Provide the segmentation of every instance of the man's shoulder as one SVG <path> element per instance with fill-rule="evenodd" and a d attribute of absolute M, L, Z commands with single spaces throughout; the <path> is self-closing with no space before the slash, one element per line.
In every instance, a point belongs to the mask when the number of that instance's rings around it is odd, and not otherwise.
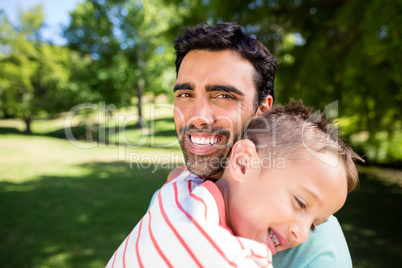
<path fill-rule="evenodd" d="M 189 170 L 185 169 L 175 175 L 175 177 L 171 178 L 166 182 L 164 186 L 166 185 L 173 184 L 181 183 L 187 181 L 193 181 L 199 183 L 201 183 L 205 181 L 198 176 L 190 172 Z M 163 189 L 163 186 L 162 187 Z"/>
<path fill-rule="evenodd" d="M 343 267 L 352 267 L 351 259 L 348 247 L 340 225 L 336 217 L 331 216 L 327 222 L 318 226 L 314 232 L 310 232 L 308 240 L 297 247 L 277 253 L 274 257 L 274 267 Z"/>

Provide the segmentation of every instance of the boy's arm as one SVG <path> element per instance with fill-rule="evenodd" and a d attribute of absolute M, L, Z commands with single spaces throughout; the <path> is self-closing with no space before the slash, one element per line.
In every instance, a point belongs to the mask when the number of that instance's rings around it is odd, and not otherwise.
<path fill-rule="evenodd" d="M 304 267 L 320 267 L 333 268 L 337 267 L 344 268 L 352 268 L 352 263 L 348 247 L 340 225 L 337 219 L 332 215 L 327 222 L 317 227 L 315 232 L 310 232 L 310 234 L 307 241 L 294 248 L 279 252 L 273 256 L 273 263 L 275 268 L 288 267 L 295 267 L 299 268 Z"/>
<path fill-rule="evenodd" d="M 179 175 L 185 170 L 187 169 L 185 165 L 180 165 L 176 167 L 168 174 L 167 181 L 168 182 L 175 178 Z M 149 205 L 147 209 L 147 211 L 150 210 L 151 207 L 155 201 L 158 194 L 160 190 L 161 189 L 157 189 L 154 193 L 152 197 Z"/>

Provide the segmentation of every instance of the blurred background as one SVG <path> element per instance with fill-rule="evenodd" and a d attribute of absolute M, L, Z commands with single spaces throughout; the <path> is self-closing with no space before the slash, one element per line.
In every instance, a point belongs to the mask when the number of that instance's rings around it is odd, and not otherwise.
<path fill-rule="evenodd" d="M 173 40 L 187 26 L 194 26 L 202 21 L 212 24 L 224 21 L 237 21 L 249 33 L 265 44 L 277 59 L 276 86 L 276 103 L 287 103 L 290 97 L 302 99 L 306 103 L 337 118 L 344 137 L 367 162 L 359 166 L 361 183 L 358 189 L 350 195 L 344 208 L 336 214 L 343 228 L 355 267 L 402 267 L 402 130 L 402 0 L 371 1 L 361 0 L 257 0 L 253 1 L 235 0 L 59 0 L 0 0 L 0 267 L 104 267 L 116 249 L 146 211 L 152 193 L 162 185 L 171 169 L 183 161 L 174 130 L 172 89 L 175 79 Z"/>

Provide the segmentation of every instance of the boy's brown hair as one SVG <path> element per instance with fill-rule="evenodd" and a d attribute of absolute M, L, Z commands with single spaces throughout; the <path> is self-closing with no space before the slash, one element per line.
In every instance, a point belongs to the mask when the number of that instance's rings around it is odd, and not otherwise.
<path fill-rule="evenodd" d="M 312 151 L 320 153 L 332 153 L 341 161 L 345 168 L 348 182 L 348 192 L 354 190 L 358 183 L 358 173 L 354 161 L 358 160 L 363 162 L 365 161 L 340 139 L 338 128 L 332 119 L 326 119 L 319 113 L 315 113 L 312 108 L 304 106 L 301 100 L 297 101 L 291 100 L 287 106 L 276 105 L 267 113 L 255 117 L 250 120 L 245 131 L 243 138 L 247 138 L 254 142 L 260 157 L 270 154 L 276 157 L 280 156 L 288 160 L 298 159 L 301 155 L 302 150 Z"/>

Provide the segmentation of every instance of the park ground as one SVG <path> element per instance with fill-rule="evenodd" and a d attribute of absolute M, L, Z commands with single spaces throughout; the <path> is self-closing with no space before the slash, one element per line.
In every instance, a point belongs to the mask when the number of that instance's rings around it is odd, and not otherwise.
<path fill-rule="evenodd" d="M 182 161 L 179 145 L 175 141 L 174 124 L 172 118 L 160 116 L 155 119 L 155 125 L 149 124 L 145 127 L 128 126 L 124 134 L 126 140 L 138 142 L 144 133 L 151 133 L 139 148 L 130 148 L 130 146 L 117 146 L 112 140 L 123 134 L 106 132 L 110 140 L 105 143 L 91 143 L 91 148 L 84 148 L 84 142 L 72 143 L 62 137 L 64 120 L 60 118 L 36 120 L 31 127 L 36 135 L 28 136 L 23 133 L 23 124 L 17 119 L 0 120 L 0 267 L 104 267 L 115 250 L 136 224 L 145 212 L 154 191 L 162 186 L 169 171 Z M 402 170 L 385 168 L 374 166 L 360 166 L 360 184 L 357 190 L 350 195 L 344 208 L 335 215 L 341 224 L 348 242 L 355 267 L 402 267 L 402 233 L 400 229 L 402 225 Z M 75 133 L 80 133 L 78 126 Z"/>

